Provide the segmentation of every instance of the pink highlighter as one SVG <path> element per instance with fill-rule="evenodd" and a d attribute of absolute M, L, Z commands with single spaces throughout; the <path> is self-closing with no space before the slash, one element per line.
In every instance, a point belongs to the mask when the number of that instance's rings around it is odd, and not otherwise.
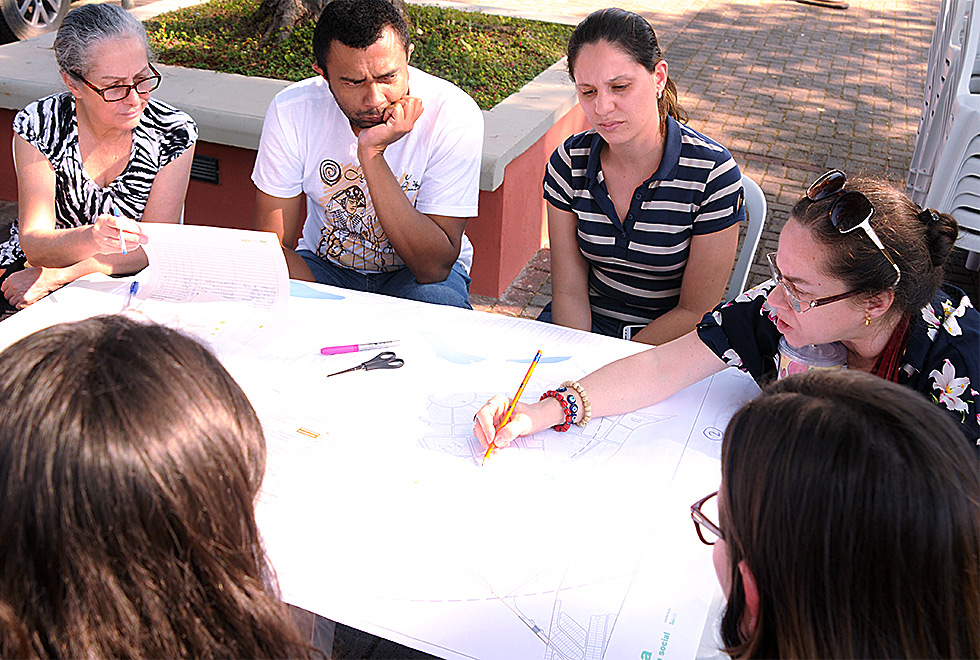
<path fill-rule="evenodd" d="M 400 344 L 400 340 L 393 340 L 389 341 L 374 342 L 359 344 L 345 345 L 325 347 L 320 350 L 322 355 L 332 355 L 356 352 L 367 350 L 382 349 L 388 348 Z"/>

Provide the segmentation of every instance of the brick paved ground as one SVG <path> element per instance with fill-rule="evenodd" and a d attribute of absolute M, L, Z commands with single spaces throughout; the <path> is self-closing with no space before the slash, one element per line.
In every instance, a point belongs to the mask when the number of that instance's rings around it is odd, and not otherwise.
<path fill-rule="evenodd" d="M 769 204 L 769 217 L 748 279 L 751 285 L 767 278 L 763 255 L 776 249 L 777 235 L 806 184 L 828 168 L 839 167 L 850 175 L 862 174 L 884 177 L 903 187 L 915 142 L 929 47 L 939 4 L 938 0 L 854 0 L 845 11 L 800 4 L 787 0 L 683 0 L 677 3 L 659 3 L 655 13 L 635 3 L 620 4 L 649 18 L 656 30 L 692 126 L 730 148 L 741 168 L 762 186 Z M 550 281 L 535 290 L 533 285 L 547 269 L 547 255 L 538 255 L 499 300 L 476 297 L 475 306 L 483 310 L 534 317 L 550 293 Z M 542 0 L 535 3 L 536 18 L 551 11 L 571 24 L 607 2 Z M 963 254 L 958 252 L 951 279 L 977 293 L 976 277 L 962 270 Z M 523 0 L 499 0 L 485 7 L 518 12 Z"/>

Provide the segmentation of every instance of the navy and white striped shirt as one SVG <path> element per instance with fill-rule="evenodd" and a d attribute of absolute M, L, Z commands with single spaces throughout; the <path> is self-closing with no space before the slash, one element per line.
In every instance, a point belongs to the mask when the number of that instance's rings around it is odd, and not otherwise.
<path fill-rule="evenodd" d="M 740 171 L 726 148 L 668 116 L 663 157 L 657 171 L 636 189 L 626 217 L 622 223 L 608 194 L 601 169 L 600 154 L 604 140 L 593 130 L 570 136 L 551 156 L 544 179 L 544 199 L 556 208 L 574 213 L 578 219 L 578 244 L 589 265 L 589 292 L 592 312 L 630 323 L 648 323 L 677 305 L 692 236 L 718 232 L 746 219 Z"/>

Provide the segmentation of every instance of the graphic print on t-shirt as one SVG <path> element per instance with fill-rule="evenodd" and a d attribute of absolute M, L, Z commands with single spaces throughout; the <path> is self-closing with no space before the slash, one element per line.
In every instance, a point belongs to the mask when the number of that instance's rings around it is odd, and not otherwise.
<path fill-rule="evenodd" d="M 324 160 L 320 166 L 320 173 L 324 186 L 319 203 L 325 209 L 321 236 L 316 249 L 317 255 L 343 267 L 363 271 L 384 272 L 393 270 L 402 266 L 377 217 L 360 166 L 354 163 L 341 164 L 333 160 Z M 421 182 L 411 180 L 406 173 L 396 177 L 414 207 Z"/>

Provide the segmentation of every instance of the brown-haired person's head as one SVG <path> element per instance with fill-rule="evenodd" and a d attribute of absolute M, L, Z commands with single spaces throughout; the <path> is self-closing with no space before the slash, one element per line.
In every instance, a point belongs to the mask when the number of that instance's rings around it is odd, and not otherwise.
<path fill-rule="evenodd" d="M 849 290 L 868 296 L 890 291 L 894 293 L 893 313 L 916 313 L 932 299 L 943 280 L 945 264 L 954 246 L 958 231 L 957 222 L 952 216 L 921 208 L 903 193 L 884 181 L 866 178 L 848 178 L 839 170 L 832 170 L 811 185 L 809 194 L 802 197 L 793 208 L 790 219 L 809 229 L 818 242 L 827 247 L 830 258 L 825 266 L 828 273 L 843 281 Z M 873 235 L 859 225 L 866 220 Z"/>
<path fill-rule="evenodd" d="M 308 655 L 283 604 L 278 600 L 256 527 L 253 504 L 264 473 L 265 443 L 259 422 L 246 396 L 213 355 L 198 342 L 174 330 L 117 316 L 105 316 L 46 328 L 15 343 L 0 354 L 0 525 L 0 656 L 9 657 L 279 657 Z"/>
<path fill-rule="evenodd" d="M 779 284 L 770 290 L 766 305 L 778 315 L 777 328 L 793 346 L 844 341 L 853 357 L 859 345 L 868 359 L 879 354 L 902 318 L 914 318 L 937 293 L 944 276 L 943 267 L 952 250 L 959 229 L 953 217 L 919 207 L 904 194 L 881 180 L 847 178 L 841 170 L 831 170 L 813 182 L 792 210 L 790 218 L 780 232 L 778 251 L 768 255 L 772 277 Z"/>
<path fill-rule="evenodd" d="M 737 658 L 980 658 L 980 465 L 962 440 L 956 422 L 913 390 L 861 372 L 844 370 L 836 372 L 813 371 L 776 382 L 733 417 L 726 431 L 722 453 L 722 482 L 718 497 L 720 539 L 715 548 L 715 565 L 729 598 L 721 629 L 727 652 Z"/>
<path fill-rule="evenodd" d="M 647 20 L 638 14 L 620 8 L 610 7 L 593 12 L 577 25 L 570 38 L 567 48 L 567 64 L 570 78 L 577 83 L 580 103 L 588 116 L 595 114 L 595 109 L 591 107 L 590 96 L 599 93 L 592 87 L 600 87 L 604 81 L 596 80 L 580 80 L 575 76 L 582 49 L 599 44 L 607 44 L 659 80 L 654 83 L 657 88 L 654 97 L 649 99 L 657 108 L 662 132 L 668 115 L 681 122 L 687 121 L 687 115 L 679 103 L 676 85 L 667 72 L 667 64 L 653 28 Z M 624 81 L 615 81 L 621 86 L 636 82 L 626 79 L 630 76 L 625 70 L 615 72 Z M 590 116 L 590 121 L 594 121 L 595 117 Z M 582 83 L 587 86 L 583 90 Z"/>

